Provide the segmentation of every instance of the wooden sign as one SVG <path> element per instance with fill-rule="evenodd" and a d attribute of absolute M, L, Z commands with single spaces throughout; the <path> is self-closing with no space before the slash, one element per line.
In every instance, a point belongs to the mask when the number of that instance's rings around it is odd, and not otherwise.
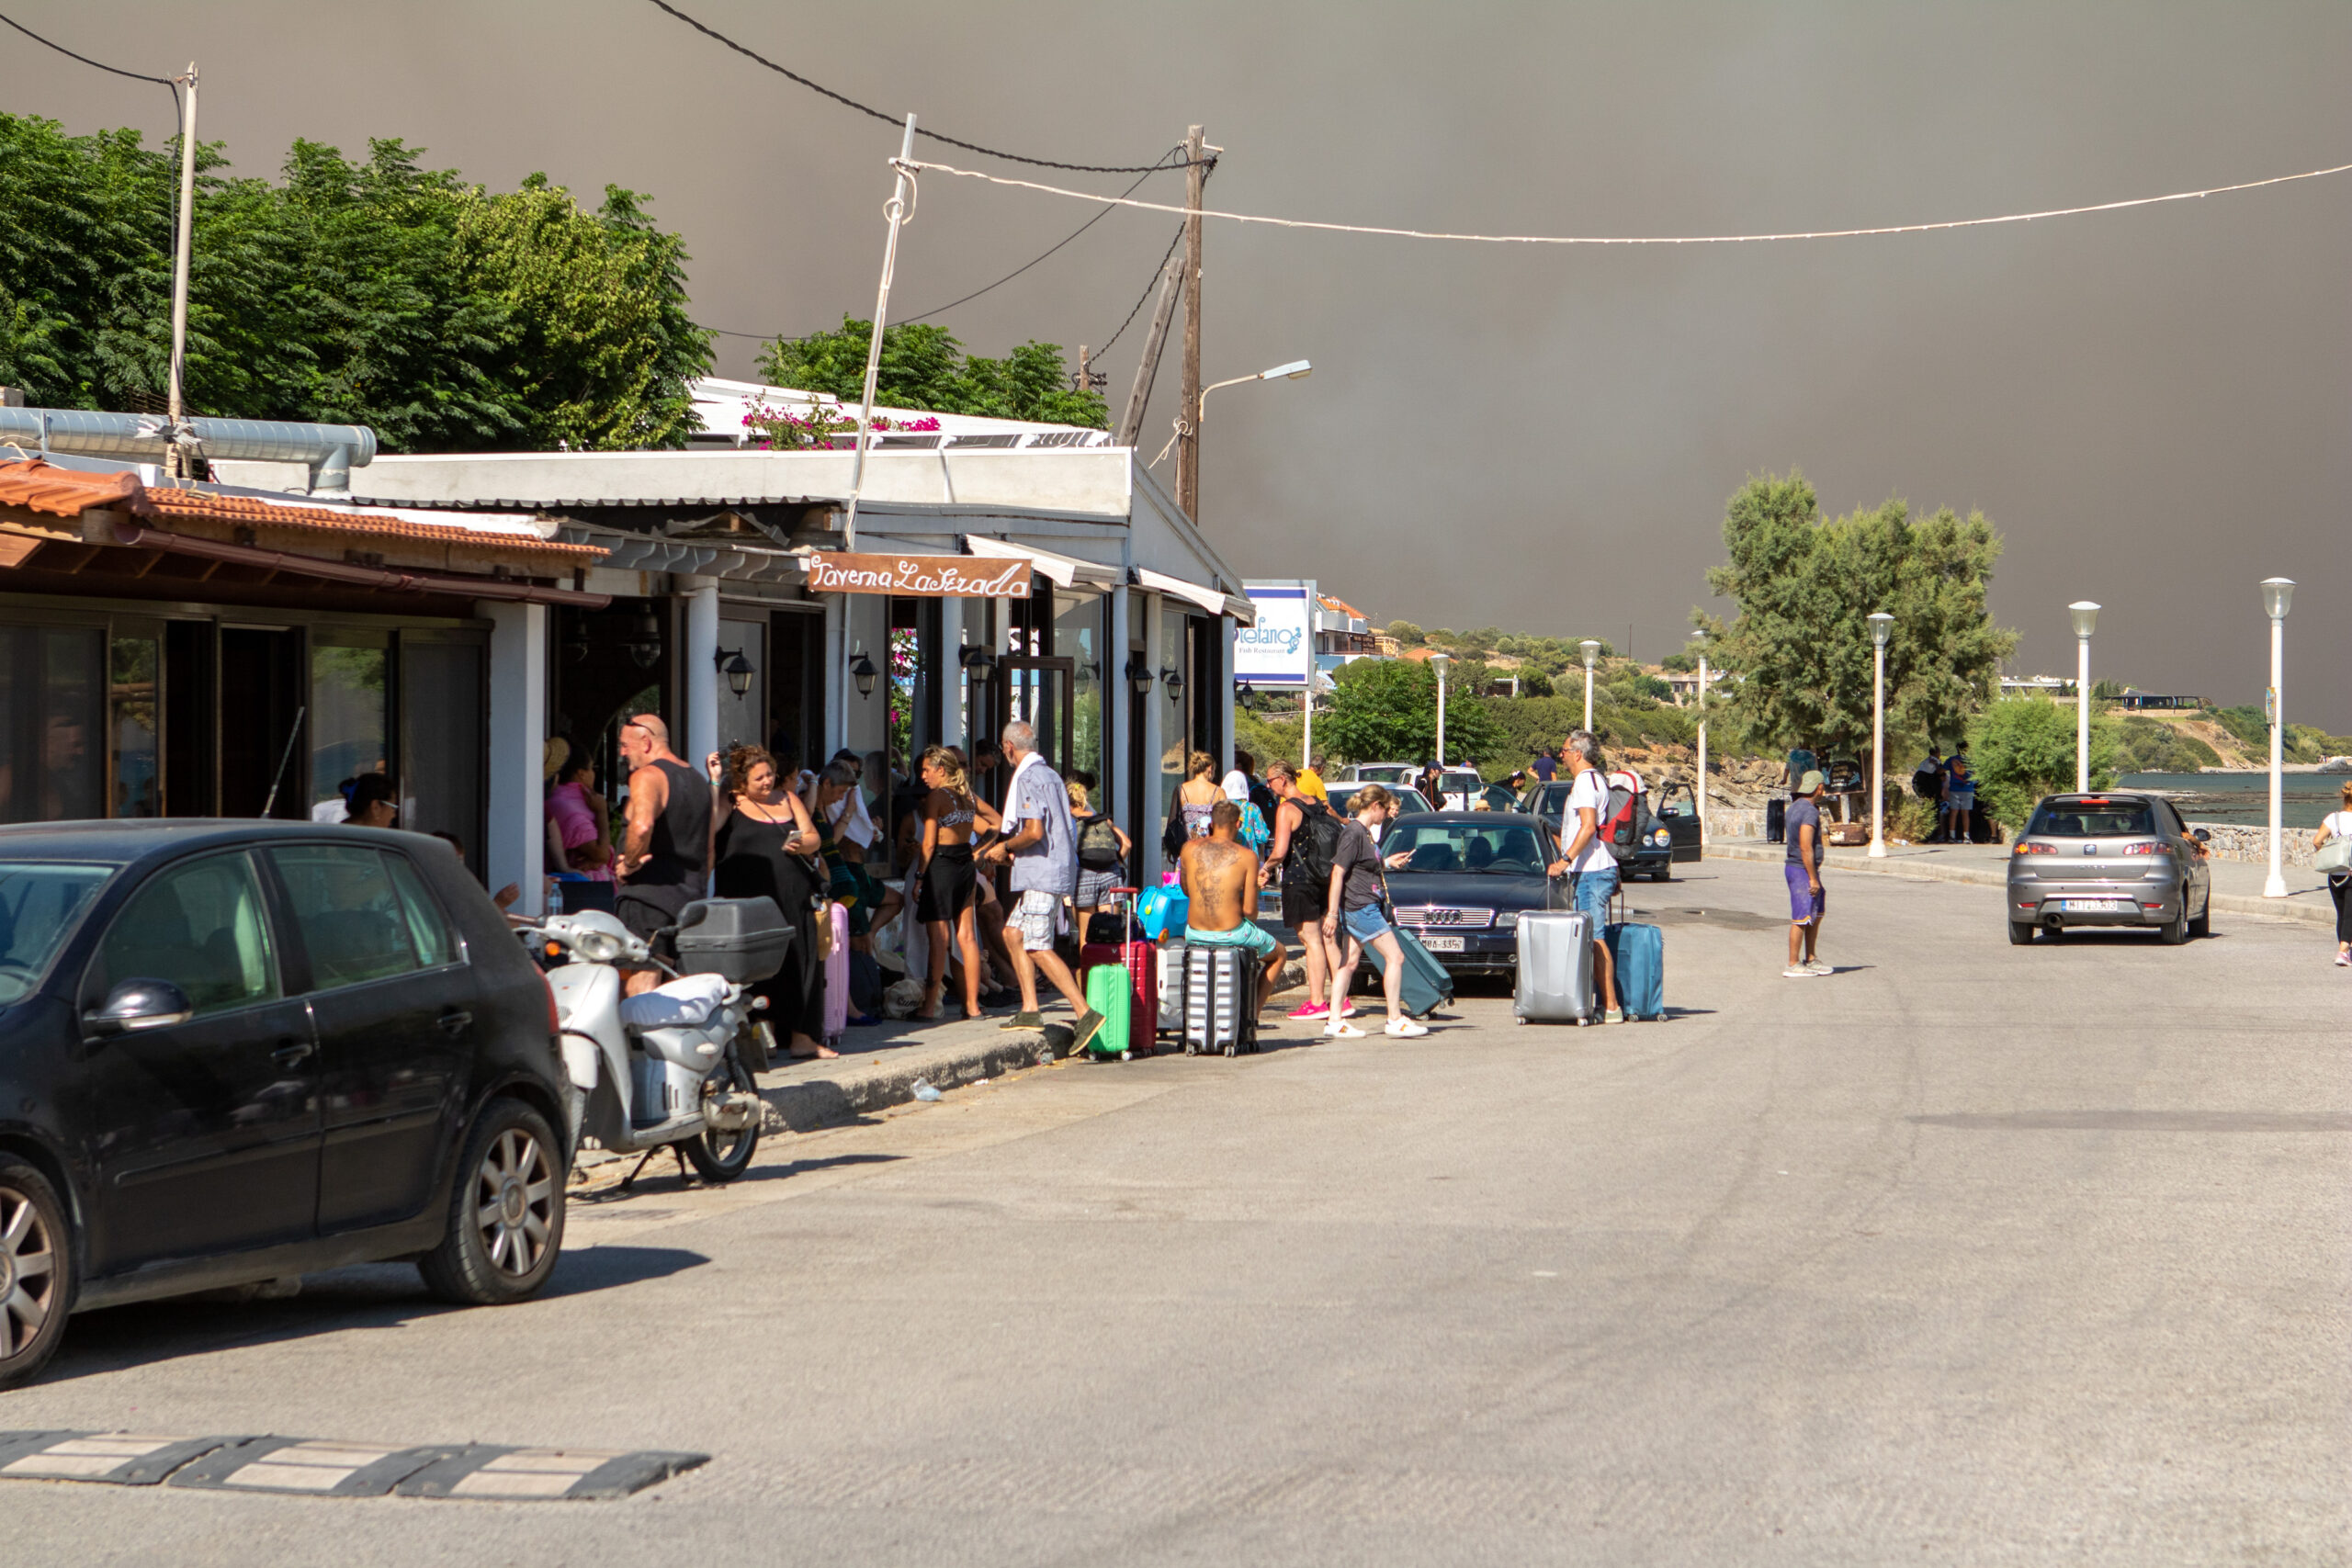
<path fill-rule="evenodd" d="M 899 556 L 820 551 L 807 557 L 806 587 L 810 592 L 942 597 L 1028 598 L 1031 594 L 1032 565 L 1029 560 L 964 557 Z"/>

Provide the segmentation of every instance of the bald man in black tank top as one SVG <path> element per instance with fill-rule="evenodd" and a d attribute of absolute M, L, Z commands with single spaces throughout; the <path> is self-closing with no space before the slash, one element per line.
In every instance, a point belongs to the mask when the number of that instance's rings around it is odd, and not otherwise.
<path fill-rule="evenodd" d="M 666 723 L 655 714 L 630 716 L 620 731 L 620 750 L 630 769 L 626 832 L 618 863 L 624 880 L 616 896 L 615 913 L 632 932 L 649 940 L 661 929 L 673 925 L 687 902 L 705 897 L 711 862 L 714 817 L 709 785 L 670 750 Z M 660 979 L 659 972 L 650 969 L 628 972 L 625 992 L 634 996 L 652 987 Z"/>

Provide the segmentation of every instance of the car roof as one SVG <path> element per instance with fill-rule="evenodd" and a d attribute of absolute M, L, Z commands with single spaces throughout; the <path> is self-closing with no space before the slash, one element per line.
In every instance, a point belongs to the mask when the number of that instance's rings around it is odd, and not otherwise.
<path fill-rule="evenodd" d="M 420 835 L 391 830 L 292 820 L 226 818 L 150 818 L 146 819 L 63 821 L 0 826 L 0 859 L 90 863 L 121 865 L 207 847 L 303 839 L 368 837 L 383 841 L 415 840 Z"/>
<path fill-rule="evenodd" d="M 1396 823 L 1492 826 L 1547 826 L 1544 818 L 1531 814 L 1519 812 L 1448 810 L 1434 812 L 1404 814 L 1396 818 Z"/>
<path fill-rule="evenodd" d="M 2165 797 L 2142 792 L 2129 791 L 2070 793 L 2045 796 L 2039 804 L 2042 807 L 2058 806 L 2127 804 L 2149 804 Z"/>

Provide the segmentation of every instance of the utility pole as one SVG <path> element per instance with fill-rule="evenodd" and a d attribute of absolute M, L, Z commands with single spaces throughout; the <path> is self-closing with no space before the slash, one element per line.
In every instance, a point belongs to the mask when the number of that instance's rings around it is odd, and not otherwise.
<path fill-rule="evenodd" d="M 181 440 L 185 422 L 184 379 L 192 234 L 192 211 L 198 99 L 198 69 L 192 61 L 186 73 L 181 130 L 182 156 L 173 280 L 171 337 L 168 378 L 168 471 L 175 477 L 187 477 L 189 465 Z"/>
<path fill-rule="evenodd" d="M 1198 524 L 1200 399 L 1202 394 L 1201 336 L 1203 221 L 1199 214 L 1204 201 L 1205 174 L 1203 127 L 1190 126 L 1186 138 L 1188 217 L 1185 223 L 1184 252 L 1185 329 L 1176 462 L 1176 501 L 1190 520 Z"/>
<path fill-rule="evenodd" d="M 1133 448 L 1140 438 L 1145 408 L 1156 378 L 1157 369 L 1174 312 L 1182 272 L 1182 258 L 1171 254 L 1164 269 L 1154 317 L 1139 360 L 1126 411 L 1117 431 L 1116 446 Z"/>

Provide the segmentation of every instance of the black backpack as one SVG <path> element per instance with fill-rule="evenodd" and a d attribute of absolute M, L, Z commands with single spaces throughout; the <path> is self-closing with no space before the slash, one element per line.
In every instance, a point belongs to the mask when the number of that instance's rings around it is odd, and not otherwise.
<path fill-rule="evenodd" d="M 1083 818 L 1079 825 L 1078 857 L 1082 868 L 1099 871 L 1116 870 L 1123 863 L 1116 828 L 1107 815 L 1095 814 Z"/>
<path fill-rule="evenodd" d="M 1301 810 L 1303 820 L 1299 830 L 1292 835 L 1291 855 L 1311 883 L 1327 886 L 1334 868 L 1336 854 L 1345 823 L 1327 805 L 1307 798 L 1291 802 Z"/>

